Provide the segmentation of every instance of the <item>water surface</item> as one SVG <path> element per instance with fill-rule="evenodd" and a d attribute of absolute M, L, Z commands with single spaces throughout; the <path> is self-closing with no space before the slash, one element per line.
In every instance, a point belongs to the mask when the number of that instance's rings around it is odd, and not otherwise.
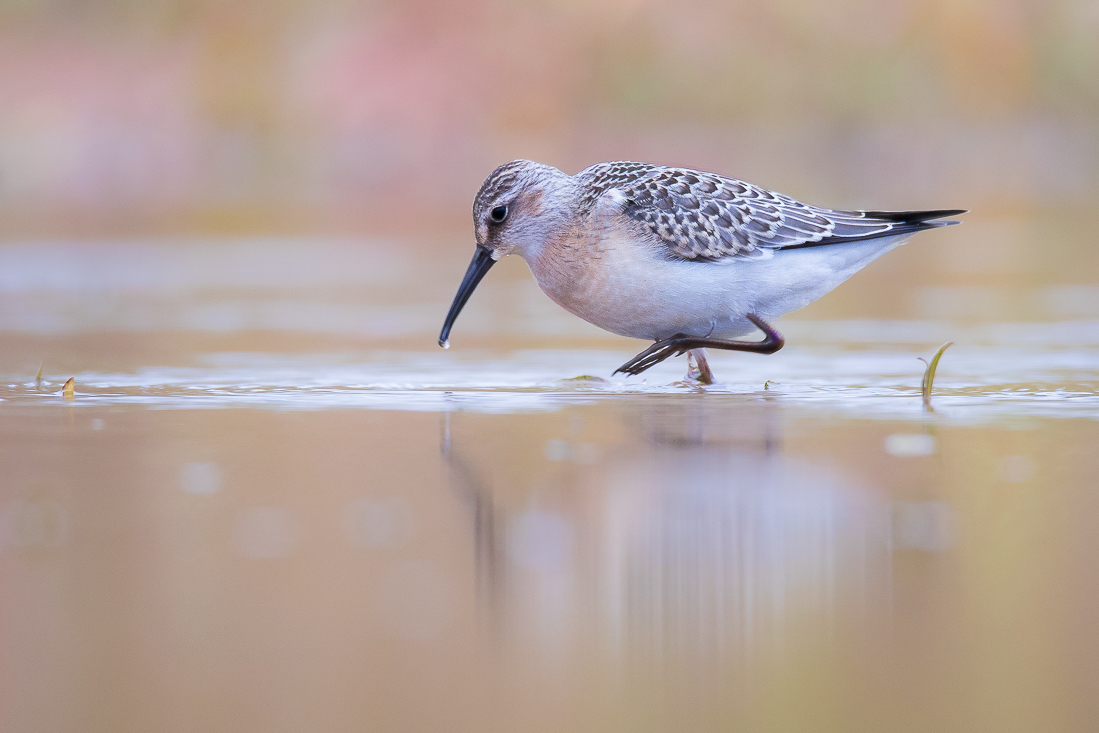
<path fill-rule="evenodd" d="M 506 278 L 473 298 L 446 353 L 433 346 L 462 258 L 430 265 L 367 242 L 248 242 L 10 246 L 0 250 L 3 352 L 0 356 L 0 664 L 3 730 L 897 730 L 1086 730 L 1099 714 L 1099 574 L 1099 395 L 1099 322 L 1084 313 L 1037 322 L 927 319 L 784 321 L 790 346 L 772 357 L 720 353 L 711 360 L 721 384 L 704 390 L 680 384 L 682 359 L 629 379 L 609 374 L 643 345 L 605 336 L 552 307 L 524 278 Z M 920 401 L 921 362 L 946 340 L 956 341 L 941 362 L 931 413 Z M 70 375 L 77 385 L 71 401 L 58 392 Z"/>

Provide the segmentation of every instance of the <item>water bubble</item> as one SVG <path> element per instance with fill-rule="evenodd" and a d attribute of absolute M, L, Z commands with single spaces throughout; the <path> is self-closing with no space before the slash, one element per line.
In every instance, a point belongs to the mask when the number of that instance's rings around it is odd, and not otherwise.
<path fill-rule="evenodd" d="M 515 517 L 509 525 L 507 539 L 508 554 L 512 562 L 519 566 L 534 569 L 560 568 L 567 562 L 572 550 L 573 538 L 572 526 L 565 518 L 557 514 L 541 511 L 529 511 Z"/>
<path fill-rule="evenodd" d="M 434 565 L 422 560 L 400 562 L 389 568 L 377 585 L 376 596 L 383 622 L 396 637 L 411 641 L 425 640 L 437 636 L 452 615 L 453 591 L 447 579 Z"/>
<path fill-rule="evenodd" d="M 887 453 L 899 457 L 915 457 L 933 455 L 936 451 L 936 441 L 933 436 L 922 433 L 896 433 L 886 436 L 884 443 L 884 447 Z"/>
<path fill-rule="evenodd" d="M 57 502 L 49 498 L 39 499 L 18 499 L 0 517 L 0 536 L 10 545 L 22 548 L 36 548 L 57 546 L 63 543 L 67 528 L 66 516 Z"/>
<path fill-rule="evenodd" d="M 570 461 L 587 464 L 594 464 L 599 458 L 599 447 L 592 443 L 571 443 L 558 439 L 551 439 L 546 442 L 544 448 L 544 454 L 548 460 L 557 462 L 564 461 Z"/>
<path fill-rule="evenodd" d="M 567 442 L 559 439 L 551 439 L 546 441 L 544 449 L 544 453 L 547 459 L 551 461 L 563 461 L 567 459 L 569 451 Z"/>
<path fill-rule="evenodd" d="M 950 549 L 956 542 L 956 524 L 953 511 L 946 502 L 928 501 L 926 502 L 896 502 L 893 507 L 893 545 L 895 549 L 912 549 L 930 552 L 940 552 Z"/>
<path fill-rule="evenodd" d="M 391 497 L 383 499 L 357 499 L 351 502 L 345 511 L 342 523 L 345 540 L 351 545 L 365 549 L 380 547 L 394 547 L 408 544 L 414 535 L 415 521 L 413 509 L 406 500 L 399 497 Z"/>
<path fill-rule="evenodd" d="M 217 492 L 220 488 L 222 480 L 221 470 L 216 463 L 208 462 L 189 462 L 182 466 L 180 474 L 180 482 L 182 487 L 187 493 L 196 494 L 212 494 Z"/>
<path fill-rule="evenodd" d="M 1034 460 L 1026 455 L 1010 455 L 1001 459 L 999 463 L 999 473 L 1004 480 L 1011 482 L 1021 483 L 1030 480 L 1034 475 L 1036 471 L 1036 466 Z"/>
<path fill-rule="evenodd" d="M 278 507 L 257 507 L 242 511 L 237 518 L 235 530 L 235 541 L 238 550 L 242 556 L 258 559 L 276 559 L 286 557 L 291 554 L 296 537 L 296 528 L 294 518 L 287 509 Z"/>

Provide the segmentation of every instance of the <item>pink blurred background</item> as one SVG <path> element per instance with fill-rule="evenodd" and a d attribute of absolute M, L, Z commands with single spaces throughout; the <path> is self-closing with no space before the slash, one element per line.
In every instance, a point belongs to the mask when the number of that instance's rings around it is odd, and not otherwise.
<path fill-rule="evenodd" d="M 988 214 L 1094 206 L 1099 190 L 1099 4 L 1083 0 L 831 0 L 827 2 L 561 2 L 384 2 L 232 0 L 228 2 L 23 0 L 0 5 L 0 238 L 188 233 L 415 232 L 468 227 L 468 207 L 479 183 L 496 164 L 517 157 L 534 158 L 574 172 L 596 161 L 625 158 L 699 167 L 742 177 L 823 205 L 883 208 L 966 207 Z"/>

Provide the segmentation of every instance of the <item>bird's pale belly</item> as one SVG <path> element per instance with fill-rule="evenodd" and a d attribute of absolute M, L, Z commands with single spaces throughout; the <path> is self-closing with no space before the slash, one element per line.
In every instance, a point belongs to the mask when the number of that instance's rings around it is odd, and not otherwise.
<path fill-rule="evenodd" d="M 703 267 L 721 277 L 710 276 L 699 282 L 698 276 L 708 275 L 695 262 L 680 270 L 683 264 L 637 257 L 628 258 L 609 252 L 580 264 L 576 263 L 551 268 L 530 266 L 542 290 L 554 301 L 573 314 L 605 330 L 624 336 L 656 341 L 678 334 L 731 338 L 751 332 L 756 329 L 745 317 L 751 305 L 728 267 Z"/>
<path fill-rule="evenodd" d="M 528 263 L 540 287 L 550 298 L 575 315 L 610 332 L 639 339 L 660 340 L 679 334 L 727 339 L 740 337 L 758 330 L 746 317 L 750 312 L 769 322 L 803 307 L 830 291 L 864 266 L 905 239 L 898 237 L 776 252 L 770 258 L 733 260 L 723 263 L 672 261 L 653 257 L 639 247 L 618 247 L 599 252 L 594 256 L 565 261 Z"/>

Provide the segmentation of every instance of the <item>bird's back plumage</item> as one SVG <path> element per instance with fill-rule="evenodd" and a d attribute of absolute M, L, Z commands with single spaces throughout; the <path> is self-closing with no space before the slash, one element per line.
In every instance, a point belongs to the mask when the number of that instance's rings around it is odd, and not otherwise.
<path fill-rule="evenodd" d="M 583 191 L 577 213 L 590 213 L 604 196 L 614 191 L 620 202 L 622 214 L 642 225 L 664 245 L 668 259 L 708 262 L 764 256 L 777 249 L 812 246 L 902 235 L 957 222 L 936 220 L 961 213 L 965 210 L 912 211 L 907 212 L 843 211 L 813 206 L 738 179 L 695 170 L 624 161 L 594 164 L 575 176 Z"/>

